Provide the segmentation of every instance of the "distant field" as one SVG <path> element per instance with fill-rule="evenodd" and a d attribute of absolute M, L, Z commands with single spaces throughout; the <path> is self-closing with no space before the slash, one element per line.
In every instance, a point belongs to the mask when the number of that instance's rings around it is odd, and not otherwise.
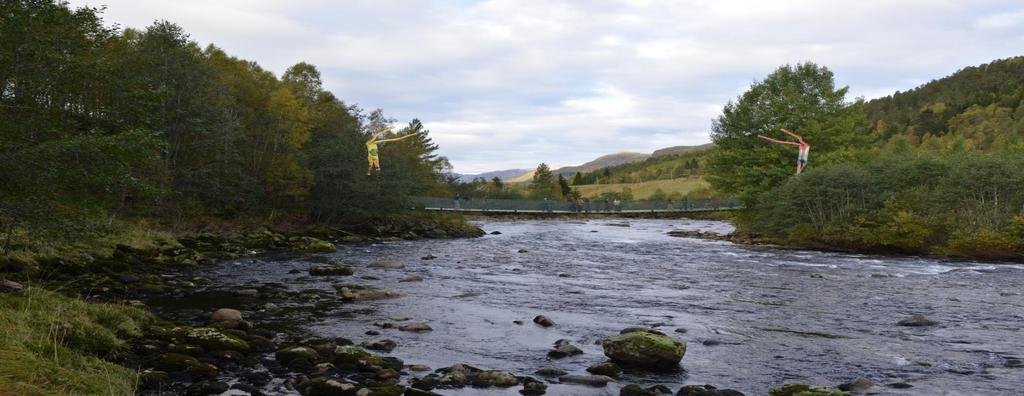
<path fill-rule="evenodd" d="M 610 184 L 603 184 L 572 186 L 576 189 L 584 196 L 596 196 L 606 192 L 621 192 L 623 187 L 629 187 L 632 191 L 635 199 L 645 199 L 655 192 L 659 188 L 667 194 L 678 192 L 684 195 L 699 188 L 709 186 L 706 182 L 699 178 L 680 178 L 676 179 L 658 180 L 636 183 Z"/>

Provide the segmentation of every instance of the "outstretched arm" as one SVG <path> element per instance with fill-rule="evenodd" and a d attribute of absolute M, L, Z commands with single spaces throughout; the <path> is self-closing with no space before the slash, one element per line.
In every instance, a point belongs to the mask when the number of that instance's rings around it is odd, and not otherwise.
<path fill-rule="evenodd" d="M 411 133 L 400 137 L 387 139 L 378 140 L 377 142 L 380 143 L 392 141 L 396 141 L 408 138 L 416 135 L 414 134 L 416 133 Z"/>
<path fill-rule="evenodd" d="M 775 143 L 780 144 L 794 145 L 798 145 L 800 144 L 794 142 L 784 141 L 773 139 L 762 135 L 758 135 L 759 138 Z"/>
<path fill-rule="evenodd" d="M 371 141 L 375 141 L 381 136 L 393 130 L 391 127 L 388 127 L 381 130 L 381 131 L 377 133 L 372 136 Z"/>
<path fill-rule="evenodd" d="M 800 143 L 805 144 L 806 144 L 803 140 L 801 136 L 796 134 L 793 132 L 785 129 L 781 129 L 781 131 L 797 139 Z"/>

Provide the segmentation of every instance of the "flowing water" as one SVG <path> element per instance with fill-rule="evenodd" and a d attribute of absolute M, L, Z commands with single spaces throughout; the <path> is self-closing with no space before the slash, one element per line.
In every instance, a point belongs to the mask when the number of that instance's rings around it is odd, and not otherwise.
<path fill-rule="evenodd" d="M 946 395 L 1017 394 L 1024 392 L 1024 368 L 1019 368 L 1024 352 L 1024 265 L 771 249 L 665 235 L 669 230 L 731 231 L 729 224 L 714 221 L 593 219 L 588 221 L 483 221 L 478 224 L 487 231 L 501 232 L 476 239 L 409 241 L 343 245 L 332 255 L 356 267 L 356 276 L 339 278 L 310 277 L 306 272 L 311 263 L 303 259 L 247 259 L 220 264 L 211 276 L 217 288 L 236 288 L 275 282 L 293 290 L 318 289 L 333 291 L 332 283 L 358 283 L 400 292 L 404 297 L 324 307 L 297 325 L 321 337 L 345 337 L 358 342 L 376 338 L 394 339 L 399 345 L 390 355 L 435 368 L 461 363 L 527 375 L 542 367 L 555 367 L 581 375 L 587 366 L 606 360 L 596 341 L 633 326 L 651 327 L 686 340 L 689 346 L 679 371 L 666 373 L 627 373 L 606 388 L 551 384 L 549 395 L 617 395 L 620 384 L 654 385 L 711 384 L 757 396 L 782 383 L 797 382 L 832 386 L 864 376 L 876 383 L 871 392 L 882 394 Z M 404 316 L 431 324 L 433 332 L 411 333 L 373 327 L 373 323 Z M 558 339 L 567 339 L 584 351 L 583 355 L 550 361 L 545 354 Z M 443 394 L 517 394 L 518 388 L 439 390 Z M 918 313 L 940 324 L 909 328 L 896 323 Z M 406 269 L 391 270 L 368 267 L 378 260 L 402 260 Z M 535 315 L 549 316 L 557 325 L 546 329 L 531 322 Z M 885 385 L 899 382 L 911 384 L 912 388 L 896 389 Z M 398 282 L 411 275 L 421 276 L 423 282 Z M 383 332 L 374 338 L 363 333 L 373 328 Z"/>

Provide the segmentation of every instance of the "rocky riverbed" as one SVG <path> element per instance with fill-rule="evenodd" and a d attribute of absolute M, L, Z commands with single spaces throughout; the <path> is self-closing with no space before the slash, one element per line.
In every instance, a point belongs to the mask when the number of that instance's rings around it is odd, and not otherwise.
<path fill-rule="evenodd" d="M 805 383 L 876 394 L 1017 394 L 1024 386 L 1021 344 L 1017 341 L 1024 323 L 1023 267 L 1019 265 L 781 250 L 667 235 L 672 230 L 729 232 L 728 224 L 711 221 L 679 220 L 601 220 L 585 221 L 480 221 L 487 236 L 473 239 L 414 241 L 368 241 L 339 244 L 336 252 L 275 254 L 226 260 L 218 264 L 162 274 L 165 285 L 193 285 L 145 295 L 143 301 L 161 316 L 189 328 L 168 327 L 153 343 L 148 363 L 161 363 L 144 392 L 194 393 L 337 394 L 415 394 L 407 385 L 442 394 L 657 394 L 664 389 L 683 394 L 730 394 L 724 388 L 756 396 L 785 383 Z M 606 346 L 623 331 L 652 330 L 687 342 L 681 364 L 636 364 L 623 358 L 610 365 Z M 706 384 L 717 386 L 716 390 L 681 387 Z"/>

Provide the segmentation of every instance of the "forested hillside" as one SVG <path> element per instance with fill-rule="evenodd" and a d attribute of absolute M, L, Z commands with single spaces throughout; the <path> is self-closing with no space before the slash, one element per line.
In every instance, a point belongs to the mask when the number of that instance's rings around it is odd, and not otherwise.
<path fill-rule="evenodd" d="M 929 149 L 937 149 L 957 140 L 968 147 L 980 150 L 998 150 L 1010 145 L 1020 145 L 1020 134 L 1011 132 L 1024 130 L 1024 57 L 1014 57 L 978 66 L 965 68 L 947 77 L 927 83 L 912 90 L 873 100 L 866 103 L 864 109 L 876 136 L 884 143 L 900 136 L 913 143 Z"/>
<path fill-rule="evenodd" d="M 714 125 L 712 137 L 718 148 L 707 156 L 707 178 L 718 191 L 743 196 L 749 209 L 736 220 L 740 230 L 769 240 L 803 246 L 891 252 L 923 253 L 1017 260 L 1024 258 L 1024 123 L 1024 108 L 1021 103 L 1024 81 L 1024 60 L 1014 58 L 967 69 L 913 90 L 866 103 L 845 100 L 847 87 L 835 87 L 830 70 L 812 63 L 781 67 L 726 106 Z M 765 143 L 756 135 L 779 136 L 781 127 L 796 130 L 812 145 L 808 171 L 794 176 L 795 147 Z"/>
<path fill-rule="evenodd" d="M 221 219 L 252 218 L 298 221 L 337 222 L 400 208 L 408 195 L 437 187 L 448 161 L 434 154 L 436 147 L 419 121 L 413 120 L 395 134 L 413 133 L 415 138 L 381 145 L 383 173 L 366 176 L 366 139 L 394 123 L 380 110 L 364 111 L 324 89 L 317 67 L 299 61 L 279 76 L 254 62 L 233 57 L 214 45 L 200 47 L 178 26 L 162 20 L 143 30 L 110 28 L 94 8 L 71 9 L 61 2 L 6 2 L 0 21 L 0 159 L 0 233 L 9 242 L 20 233 L 63 235 L 110 225 L 112 219 L 128 216 L 150 216 L 174 223 L 207 215 Z"/>

